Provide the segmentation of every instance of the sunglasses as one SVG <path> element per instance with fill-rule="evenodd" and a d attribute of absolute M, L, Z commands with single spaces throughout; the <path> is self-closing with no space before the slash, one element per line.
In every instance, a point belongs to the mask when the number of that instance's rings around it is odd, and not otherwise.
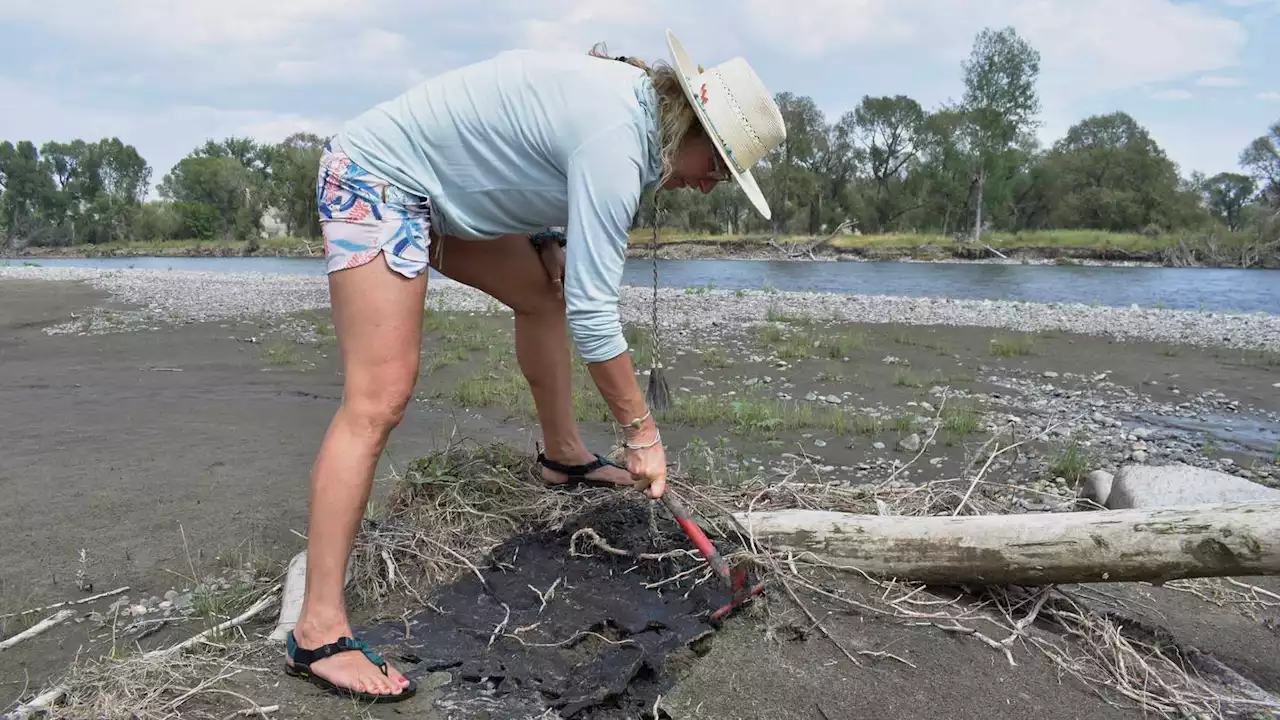
<path fill-rule="evenodd" d="M 708 178 L 718 182 L 725 182 L 731 180 L 732 176 L 726 166 L 722 165 L 722 158 L 718 151 L 713 148 L 711 155 L 713 162 L 713 169 L 708 174 Z"/>

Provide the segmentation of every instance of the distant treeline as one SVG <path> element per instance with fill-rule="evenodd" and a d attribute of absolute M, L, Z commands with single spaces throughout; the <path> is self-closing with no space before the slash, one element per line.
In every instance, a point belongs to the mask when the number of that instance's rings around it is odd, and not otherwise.
<path fill-rule="evenodd" d="M 1141 234 L 1167 239 L 1171 262 L 1252 266 L 1276 262 L 1280 254 L 1280 121 L 1240 151 L 1239 172 L 1182 174 L 1144 127 L 1122 111 L 1084 118 L 1049 147 L 1040 147 L 1037 139 L 1039 53 L 1009 28 L 979 32 L 963 68 L 963 99 L 928 110 L 908 96 L 864 97 L 857 108 L 830 122 L 809 97 L 783 92 L 776 96 L 789 128 L 786 141 L 755 173 L 775 212 L 772 221 L 761 221 L 734 187 L 722 186 L 710 194 L 672 193 L 663 196 L 659 225 L 677 232 L 714 235 L 824 235 L 842 227 L 857 232 L 944 235 L 961 242 L 980 241 L 983 234 L 1069 229 Z M 159 182 L 160 201 L 144 201 L 153 171 L 133 147 L 115 138 L 95 141 L 0 143 L 0 238 L 9 248 L 191 239 L 258 242 L 270 216 L 292 237 L 318 238 L 315 198 L 316 171 L 323 138 L 299 133 L 278 144 L 260 144 L 249 138 L 210 140 L 177 163 Z M 652 197 L 647 195 L 637 216 L 637 226 L 653 226 Z"/>

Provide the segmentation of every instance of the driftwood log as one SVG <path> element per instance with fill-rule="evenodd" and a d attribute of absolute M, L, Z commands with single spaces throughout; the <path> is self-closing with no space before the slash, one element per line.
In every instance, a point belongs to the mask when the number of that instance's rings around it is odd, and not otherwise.
<path fill-rule="evenodd" d="M 776 550 L 810 553 L 830 562 L 854 567 L 871 575 L 937 584 L 1043 584 L 1146 581 L 1157 583 L 1183 578 L 1280 575 L 1280 503 L 1239 503 L 1139 510 L 970 516 L 884 516 L 798 509 L 734 514 L 735 519 L 761 543 Z"/>

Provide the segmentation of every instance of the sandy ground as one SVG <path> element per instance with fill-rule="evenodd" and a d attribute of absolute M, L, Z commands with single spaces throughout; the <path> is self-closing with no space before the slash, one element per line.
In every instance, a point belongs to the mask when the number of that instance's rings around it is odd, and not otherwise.
<path fill-rule="evenodd" d="M 0 409 L 0 526 L 5 529 L 0 568 L 0 615 L 90 594 L 76 587 L 80 570 L 97 592 L 128 584 L 131 597 L 158 596 L 244 563 L 277 568 L 304 546 L 307 470 L 342 389 L 331 343 L 300 344 L 273 361 L 277 328 L 253 322 L 192 324 L 155 330 L 90 336 L 46 335 L 42 329 L 84 315 L 93 306 L 112 307 L 112 300 L 81 284 L 7 279 L 0 282 Z M 1033 651 L 1019 651 L 1017 668 L 976 641 L 928 629 L 909 628 L 832 609 L 832 631 L 852 648 L 889 648 L 918 667 L 881 660 L 856 669 L 822 636 L 766 637 L 758 610 L 720 632 L 709 655 L 681 670 L 661 708 L 676 718 L 1103 718 L 1141 716 L 1113 707 Z M 923 379 L 943 375 L 970 393 L 1017 395 L 1000 377 L 1038 378 L 1043 372 L 1078 373 L 1077 388 L 1105 369 L 1115 387 L 1138 388 L 1155 402 L 1175 402 L 1210 389 L 1224 392 L 1262 419 L 1280 412 L 1277 367 L 1234 353 L 1060 335 L 1039 337 L 1034 355 L 996 359 L 984 352 L 994 334 L 989 329 L 864 327 L 867 358 L 898 355 Z M 476 366 L 460 362 L 426 369 L 422 396 L 393 438 L 381 473 L 439 447 L 452 432 L 483 441 L 499 439 L 531 448 L 535 433 L 527 416 L 492 407 L 458 408 L 446 397 Z M 1280 692 L 1280 637 L 1228 608 L 1209 610 L 1181 594 L 1140 586 L 1160 602 L 1158 614 L 1166 625 L 1270 691 Z M 902 432 L 841 437 L 810 428 L 774 434 L 771 443 L 737 435 L 723 421 L 670 430 L 669 448 L 724 442 L 736 457 L 753 457 L 764 468 L 786 453 L 809 452 L 852 479 L 873 455 L 890 455 Z M 799 360 L 786 370 L 791 394 L 847 392 L 846 402 L 895 408 L 926 399 L 928 383 L 900 382 L 901 366 L 876 362 L 834 368 L 830 360 Z M 79 622 L 0 654 L 0 708 L 59 673 L 75 658 L 102 653 L 101 630 Z M 268 673 L 241 685 L 263 704 L 280 703 L 280 717 L 432 717 L 431 694 L 371 715 L 320 696 L 293 680 Z M 672 378 L 677 393 L 777 373 L 763 365 L 708 368 L 694 352 L 678 358 Z M 142 641 L 146 649 L 172 643 L 201 629 L 177 623 Z M 966 443 L 961 440 L 922 473 L 944 474 L 962 465 Z M 586 423 L 588 441 L 603 452 L 612 438 L 603 423 Z M 748 338 L 721 338 L 733 358 L 748 355 Z M 1266 454 L 1240 452 L 1236 462 L 1268 465 Z M 10 618 L 0 638 L 22 629 Z M 257 665 L 274 669 L 277 657 L 263 657 Z M 247 632 L 266 633 L 270 625 L 258 624 Z M 677 455 L 687 465 L 699 454 Z"/>

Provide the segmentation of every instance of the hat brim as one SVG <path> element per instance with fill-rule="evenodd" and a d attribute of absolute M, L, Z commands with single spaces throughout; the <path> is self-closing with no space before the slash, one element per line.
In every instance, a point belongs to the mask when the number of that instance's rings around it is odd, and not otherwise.
<path fill-rule="evenodd" d="M 697 64 L 692 61 L 682 44 L 669 28 L 666 32 L 669 47 L 675 63 L 680 84 L 704 129 L 724 161 L 724 165 L 757 211 L 766 219 L 771 219 L 771 211 L 764 195 L 750 170 L 743 172 L 738 171 L 719 140 L 713 127 L 700 102 L 692 84 L 691 78 L 699 74 Z"/>

